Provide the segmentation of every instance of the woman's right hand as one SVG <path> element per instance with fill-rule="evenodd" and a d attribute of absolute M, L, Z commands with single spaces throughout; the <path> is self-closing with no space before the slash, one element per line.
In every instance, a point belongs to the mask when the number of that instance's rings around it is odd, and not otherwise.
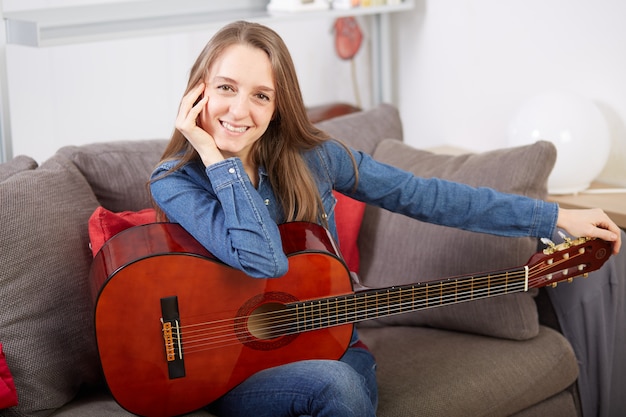
<path fill-rule="evenodd" d="M 207 104 L 209 99 L 205 93 L 205 83 L 200 83 L 188 92 L 181 101 L 178 114 L 175 123 L 176 129 L 181 132 L 198 153 L 205 166 L 208 166 L 225 159 L 216 145 L 213 137 L 198 124 L 198 117 Z"/>

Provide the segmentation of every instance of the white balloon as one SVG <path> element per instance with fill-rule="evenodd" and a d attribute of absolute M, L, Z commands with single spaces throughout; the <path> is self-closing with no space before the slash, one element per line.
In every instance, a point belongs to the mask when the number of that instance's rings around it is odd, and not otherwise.
<path fill-rule="evenodd" d="M 569 92 L 551 91 L 532 97 L 523 103 L 510 122 L 508 138 L 510 146 L 518 146 L 533 143 L 539 140 L 551 141 L 557 147 L 557 160 L 548 180 L 548 191 L 552 194 L 571 194 L 587 189 L 591 183 L 602 171 L 608 160 L 611 144 L 609 129 L 606 120 L 597 106 L 590 100 Z"/>

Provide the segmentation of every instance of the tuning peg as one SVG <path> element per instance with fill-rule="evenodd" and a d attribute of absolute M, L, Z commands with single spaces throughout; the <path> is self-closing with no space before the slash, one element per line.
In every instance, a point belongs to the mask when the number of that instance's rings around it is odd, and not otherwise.
<path fill-rule="evenodd" d="M 563 231 L 559 230 L 557 232 L 562 239 L 569 245 L 571 245 L 572 241 L 572 239 L 566 235 Z"/>
<path fill-rule="evenodd" d="M 543 251 L 544 253 L 548 255 L 552 254 L 556 251 L 557 247 L 557 246 L 553 241 L 548 238 L 544 238 L 546 237 L 540 239 L 543 244 L 547 246 Z"/>

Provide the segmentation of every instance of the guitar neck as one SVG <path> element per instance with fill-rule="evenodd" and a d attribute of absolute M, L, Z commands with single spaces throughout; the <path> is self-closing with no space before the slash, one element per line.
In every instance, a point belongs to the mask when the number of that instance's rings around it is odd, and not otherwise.
<path fill-rule="evenodd" d="M 291 303 L 286 306 L 295 322 L 293 330 L 300 332 L 373 319 L 441 306 L 513 293 L 528 291 L 528 266 L 515 269 L 481 275 L 469 275 L 435 281 L 379 289 L 359 291 L 348 295 Z"/>

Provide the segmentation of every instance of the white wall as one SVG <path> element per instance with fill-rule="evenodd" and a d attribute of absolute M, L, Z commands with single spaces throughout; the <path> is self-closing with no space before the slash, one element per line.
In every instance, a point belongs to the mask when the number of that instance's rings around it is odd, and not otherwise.
<path fill-rule="evenodd" d="M 626 185 L 626 24 L 626 1 L 616 0 L 416 0 L 417 9 L 392 16 L 396 94 L 394 100 L 402 114 L 406 140 L 414 146 L 423 147 L 451 144 L 478 151 L 507 146 L 507 125 L 522 102 L 533 95 L 555 88 L 570 90 L 594 101 L 607 117 L 614 143 L 612 157 L 601 179 Z M 112 139 L 166 137 L 171 133 L 175 113 L 191 62 L 212 32 L 197 33 L 37 49 L 8 46 L 14 155 L 25 153 L 43 161 L 60 146 Z M 274 25 L 289 45 L 298 69 L 306 104 L 312 105 L 333 101 L 354 102 L 349 63 L 336 59 L 333 49 L 332 20 L 314 19 L 310 21 L 298 20 Z M 363 106 L 371 106 L 369 55 L 363 48 L 357 58 Z M 5 9 L 84 3 L 88 0 L 4 0 Z M 368 39 L 368 19 L 360 19 Z"/>
<path fill-rule="evenodd" d="M 49 157 L 61 146 L 122 139 L 167 138 L 171 134 L 180 98 L 185 87 L 190 67 L 200 51 L 219 25 L 202 32 L 39 48 L 8 45 L 7 52 L 13 155 L 26 154 L 41 162 Z M 326 18 L 316 18 L 308 20 L 298 19 L 268 24 L 280 33 L 291 51 L 299 75 L 306 105 L 314 105 L 336 101 L 355 103 L 350 63 L 337 58 L 334 49 L 333 20 Z M 369 40 L 369 27 L 367 18 L 360 20 L 367 39 L 357 57 L 359 91 L 365 107 L 371 104 L 371 93 L 368 44 Z M 43 7 L 83 4 L 87 1 L 68 0 L 28 1 L 4 1 L 4 11 Z"/>
<path fill-rule="evenodd" d="M 608 120 L 613 141 L 612 157 L 601 178 L 626 185 L 626 24 L 626 2 L 618 0 L 420 0 L 418 9 L 396 17 L 394 34 L 398 50 L 397 57 L 398 103 L 403 117 L 406 140 L 415 146 L 422 147 L 450 144 L 480 151 L 507 146 L 507 124 L 524 100 L 547 90 L 558 89 L 571 91 L 595 101 Z M 589 143 L 591 157 L 593 157 L 593 142 Z M 572 167 L 573 171 L 585 167 Z"/>

